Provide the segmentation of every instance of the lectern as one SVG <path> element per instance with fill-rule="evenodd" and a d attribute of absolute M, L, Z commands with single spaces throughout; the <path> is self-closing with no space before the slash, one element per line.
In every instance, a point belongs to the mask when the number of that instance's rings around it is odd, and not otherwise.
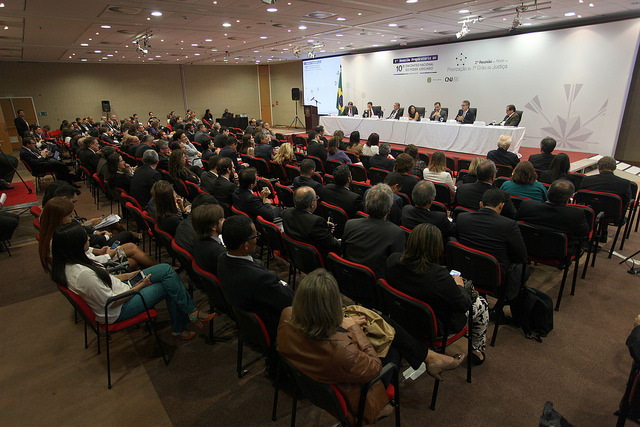
<path fill-rule="evenodd" d="M 317 107 L 312 105 L 304 105 L 304 109 L 305 123 L 306 131 L 308 132 L 315 129 L 319 124 L 319 117 L 317 111 Z"/>

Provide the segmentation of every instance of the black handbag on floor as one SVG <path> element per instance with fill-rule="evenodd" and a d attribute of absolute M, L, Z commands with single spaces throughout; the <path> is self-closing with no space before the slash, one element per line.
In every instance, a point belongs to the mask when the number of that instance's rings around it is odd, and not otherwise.
<path fill-rule="evenodd" d="M 547 294 L 534 288 L 524 286 L 516 300 L 511 305 L 511 310 L 513 318 L 525 333 L 527 338 L 542 342 L 541 337 L 546 337 L 548 333 L 553 330 L 553 301 Z"/>

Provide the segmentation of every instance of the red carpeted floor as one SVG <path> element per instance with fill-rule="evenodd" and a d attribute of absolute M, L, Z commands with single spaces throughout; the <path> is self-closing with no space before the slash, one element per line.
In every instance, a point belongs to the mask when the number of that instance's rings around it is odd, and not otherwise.
<path fill-rule="evenodd" d="M 15 188 L 13 189 L 0 191 L 0 193 L 6 193 L 7 197 L 6 201 L 3 206 L 7 207 L 29 203 L 37 202 L 37 197 L 34 186 L 34 182 L 31 180 L 25 182 L 33 192 L 29 194 L 27 189 L 21 181 L 11 183 Z"/>

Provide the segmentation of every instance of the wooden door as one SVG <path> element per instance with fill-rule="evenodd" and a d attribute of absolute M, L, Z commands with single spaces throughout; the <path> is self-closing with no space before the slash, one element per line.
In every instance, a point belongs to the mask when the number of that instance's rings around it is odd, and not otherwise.
<path fill-rule="evenodd" d="M 273 126 L 272 119 L 272 110 L 270 90 L 270 67 L 267 65 L 258 65 L 260 102 L 261 112 L 261 120 L 267 122 Z"/>
<path fill-rule="evenodd" d="M 0 102 L 0 150 L 6 154 L 13 154 L 13 151 L 7 127 L 3 113 L 2 103 Z M 13 126 L 13 121 L 11 123 Z"/>
<path fill-rule="evenodd" d="M 13 149 L 20 149 L 22 142 L 20 139 L 16 128 L 14 122 L 18 110 L 24 110 L 25 114 L 25 118 L 30 125 L 38 123 L 34 104 L 32 97 L 19 97 L 15 98 L 0 98 L 0 106 L 8 135 Z"/>

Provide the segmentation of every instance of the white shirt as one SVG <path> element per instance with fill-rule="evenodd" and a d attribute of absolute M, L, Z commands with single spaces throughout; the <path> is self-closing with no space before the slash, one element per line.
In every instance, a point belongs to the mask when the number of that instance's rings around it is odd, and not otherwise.
<path fill-rule="evenodd" d="M 456 191 L 456 187 L 455 187 L 451 176 L 447 171 L 439 172 L 430 172 L 427 166 L 423 171 L 423 175 L 424 179 L 434 182 L 447 184 L 453 193 Z"/>
<path fill-rule="evenodd" d="M 96 320 L 104 324 L 104 307 L 107 300 L 109 298 L 130 290 L 130 286 L 113 276 L 110 276 L 112 287 L 110 288 L 101 281 L 94 271 L 87 267 L 77 264 L 68 264 L 65 268 L 65 274 L 69 289 L 80 296 L 89 306 L 96 316 Z M 109 309 L 109 324 L 114 323 L 120 315 L 121 305 Z"/>
<path fill-rule="evenodd" d="M 375 145 L 369 146 L 365 144 L 363 147 L 362 154 L 366 156 L 370 156 L 377 155 L 379 152 L 379 146 Z"/>

